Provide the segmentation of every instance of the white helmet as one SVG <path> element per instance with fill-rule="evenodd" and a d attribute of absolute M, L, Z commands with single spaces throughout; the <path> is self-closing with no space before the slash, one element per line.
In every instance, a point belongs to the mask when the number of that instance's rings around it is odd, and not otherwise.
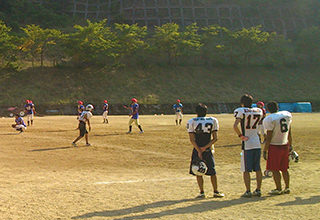
<path fill-rule="evenodd" d="M 205 175 L 208 169 L 205 163 L 206 162 L 201 161 L 200 162 L 196 164 L 192 164 L 192 165 L 191 169 L 194 174 L 198 176 L 202 176 Z"/>
<path fill-rule="evenodd" d="M 89 111 L 94 109 L 93 105 L 89 104 L 85 107 L 87 108 L 85 109 Z"/>

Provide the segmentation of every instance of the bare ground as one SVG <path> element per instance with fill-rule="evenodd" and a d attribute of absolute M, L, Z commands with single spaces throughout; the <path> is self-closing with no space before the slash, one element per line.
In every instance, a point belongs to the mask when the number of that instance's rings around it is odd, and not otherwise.
<path fill-rule="evenodd" d="M 84 139 L 80 142 L 79 147 L 71 147 L 71 142 L 78 134 L 76 116 L 62 116 L 36 117 L 34 126 L 28 128 L 26 132 L 18 135 L 10 126 L 13 122 L 12 118 L 0 118 L 0 187 L 0 219 L 161 219 L 320 219 L 320 163 L 319 152 L 320 114 L 294 114 L 293 133 L 295 149 L 300 155 L 300 163 L 290 163 L 291 185 L 292 194 L 277 196 L 270 196 L 266 193 L 275 187 L 272 178 L 263 179 L 262 198 L 239 198 L 245 189 L 240 171 L 240 143 L 232 129 L 233 115 L 216 115 L 220 123 L 219 139 L 216 145 L 216 165 L 219 189 L 227 195 L 223 199 L 212 198 L 212 189 L 208 178 L 205 179 L 205 187 L 208 198 L 201 200 L 194 199 L 199 191 L 194 177 L 188 175 L 188 170 L 192 148 L 189 142 L 185 126 L 178 127 L 174 126 L 174 116 L 142 116 L 140 120 L 146 133 L 140 135 L 137 129 L 130 135 L 126 135 L 128 116 L 111 116 L 109 125 L 103 124 L 100 116 L 94 116 L 90 137 L 91 147 L 84 147 Z M 252 188 L 255 188 L 255 179 L 252 175 Z M 192 116 L 188 115 L 184 117 L 184 122 Z M 262 160 L 263 168 L 266 163 Z"/>

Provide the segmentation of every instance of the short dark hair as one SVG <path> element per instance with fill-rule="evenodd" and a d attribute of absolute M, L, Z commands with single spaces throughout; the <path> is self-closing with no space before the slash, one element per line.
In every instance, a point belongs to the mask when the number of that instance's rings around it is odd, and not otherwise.
<path fill-rule="evenodd" d="M 251 96 L 252 95 L 246 94 L 242 96 L 240 100 L 240 103 L 244 105 L 244 107 L 249 107 L 249 109 L 252 105 L 253 101 L 253 97 Z"/>
<path fill-rule="evenodd" d="M 198 116 L 198 117 L 202 117 L 206 116 L 207 112 L 207 106 L 205 104 L 201 103 L 199 103 L 196 107 L 196 112 Z"/>
<path fill-rule="evenodd" d="M 278 103 L 274 101 L 272 101 L 268 103 L 267 106 L 267 110 L 272 113 L 274 113 L 278 111 L 279 110 Z"/>

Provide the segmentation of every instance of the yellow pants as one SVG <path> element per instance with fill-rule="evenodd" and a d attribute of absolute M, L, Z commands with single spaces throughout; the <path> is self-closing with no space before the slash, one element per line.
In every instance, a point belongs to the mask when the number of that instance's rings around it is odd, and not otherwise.
<path fill-rule="evenodd" d="M 131 118 L 129 121 L 129 126 L 131 126 L 134 122 L 136 126 L 137 126 L 141 125 L 139 123 L 139 119 L 135 119 Z"/>

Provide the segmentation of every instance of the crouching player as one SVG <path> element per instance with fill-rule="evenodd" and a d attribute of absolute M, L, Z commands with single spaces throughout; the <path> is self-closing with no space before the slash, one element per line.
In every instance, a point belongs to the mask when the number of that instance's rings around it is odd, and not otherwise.
<path fill-rule="evenodd" d="M 193 147 L 192 157 L 190 167 L 190 174 L 195 175 L 192 169 L 192 165 L 203 161 L 206 165 L 208 169 L 205 175 L 210 176 L 213 189 L 213 197 L 224 197 L 224 194 L 218 191 L 217 180 L 214 159 L 213 154 L 214 150 L 213 145 L 217 140 L 217 134 L 219 126 L 217 118 L 211 117 L 205 117 L 207 112 L 207 105 L 199 103 L 196 108 L 197 117 L 189 120 L 187 124 L 187 129 L 189 133 L 190 142 L 192 143 Z M 202 175 L 196 175 L 196 177 L 200 192 L 199 196 L 196 198 L 205 198 L 204 187 L 204 181 Z"/>
<path fill-rule="evenodd" d="M 86 146 L 90 146 L 89 142 L 88 141 L 88 132 L 86 128 L 86 124 L 88 124 L 89 131 L 91 131 L 91 127 L 90 120 L 92 116 L 92 115 L 91 111 L 94 109 L 93 105 L 89 104 L 86 106 L 86 110 L 82 112 L 78 120 L 79 120 L 79 128 L 80 134 L 72 143 L 73 146 L 77 146 L 76 143 L 78 141 L 82 138 L 85 137 L 86 142 Z"/>
<path fill-rule="evenodd" d="M 12 126 L 15 130 L 20 131 L 20 133 L 24 132 L 25 131 L 27 127 L 22 117 L 21 118 L 19 114 L 15 114 L 15 124 L 12 124 Z"/>

